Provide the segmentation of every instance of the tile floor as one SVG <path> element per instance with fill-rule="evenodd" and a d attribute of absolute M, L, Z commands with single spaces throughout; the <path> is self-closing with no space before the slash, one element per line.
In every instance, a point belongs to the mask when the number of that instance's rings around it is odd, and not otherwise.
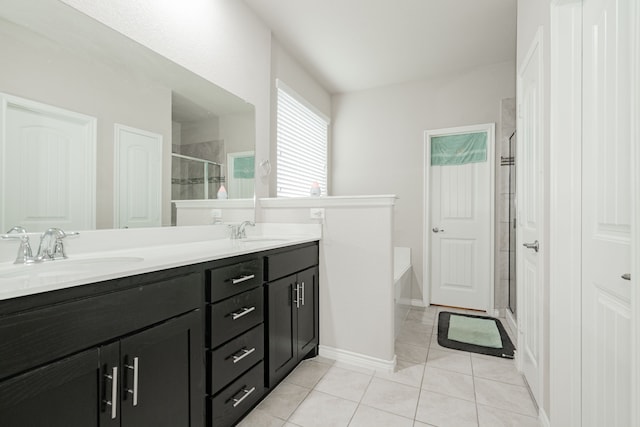
<path fill-rule="evenodd" d="M 303 362 L 262 402 L 239 424 L 243 427 L 325 427 L 338 426 L 361 427 L 465 427 L 469 426 L 490 427 L 538 427 L 537 410 L 521 376 L 517 371 L 513 361 L 443 348 L 437 344 L 437 307 L 430 307 L 425 309 L 413 308 L 408 313 L 396 342 L 397 368 L 394 374 L 376 372 L 318 357 Z"/>

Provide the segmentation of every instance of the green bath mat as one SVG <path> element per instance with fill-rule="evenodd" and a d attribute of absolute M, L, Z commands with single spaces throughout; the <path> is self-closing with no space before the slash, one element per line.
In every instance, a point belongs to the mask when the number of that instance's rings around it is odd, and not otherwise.
<path fill-rule="evenodd" d="M 499 320 L 491 317 L 463 314 L 448 312 L 440 312 L 438 322 L 438 342 L 441 346 L 458 350 L 466 351 L 490 355 L 498 357 L 510 358 L 514 358 L 514 347 L 503 326 Z"/>

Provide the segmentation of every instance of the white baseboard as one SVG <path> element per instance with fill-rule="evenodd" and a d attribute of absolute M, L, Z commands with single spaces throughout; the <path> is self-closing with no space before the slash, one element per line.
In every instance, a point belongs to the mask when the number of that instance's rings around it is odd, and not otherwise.
<path fill-rule="evenodd" d="M 412 306 L 421 307 L 425 307 L 424 301 L 421 299 L 411 299 L 410 303 Z"/>
<path fill-rule="evenodd" d="M 384 372 L 393 373 L 396 365 L 396 358 L 395 353 L 392 360 L 386 360 L 344 350 L 321 345 L 319 347 L 319 355 L 331 359 L 368 369 Z"/>
<path fill-rule="evenodd" d="M 551 426 L 550 421 L 547 415 L 543 409 L 541 408 L 539 408 L 539 420 L 541 427 L 549 427 Z"/>

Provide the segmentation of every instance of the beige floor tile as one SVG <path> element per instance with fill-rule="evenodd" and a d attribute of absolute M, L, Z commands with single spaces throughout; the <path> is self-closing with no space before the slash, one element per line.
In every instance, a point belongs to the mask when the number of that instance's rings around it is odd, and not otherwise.
<path fill-rule="evenodd" d="M 529 416 L 537 416 L 537 411 L 526 387 L 517 386 L 479 378 L 475 378 L 476 401 L 480 404 L 510 411 Z"/>
<path fill-rule="evenodd" d="M 401 331 L 405 330 L 425 334 L 432 334 L 434 328 L 434 324 L 426 324 L 416 320 L 409 319 L 402 323 Z"/>
<path fill-rule="evenodd" d="M 256 408 L 247 415 L 238 425 L 238 427 L 281 427 L 285 425 L 285 420 L 275 417 L 261 410 Z"/>
<path fill-rule="evenodd" d="M 421 385 L 425 364 L 423 363 L 419 363 L 409 362 L 401 360 L 397 360 L 395 372 L 391 373 L 383 372 L 376 372 L 375 376 L 384 379 L 396 382 L 415 387 L 420 387 Z"/>
<path fill-rule="evenodd" d="M 479 427 L 539 427 L 540 425 L 537 418 L 518 414 L 511 412 L 499 409 L 481 405 L 478 405 L 478 409 Z"/>
<path fill-rule="evenodd" d="M 411 320 L 420 322 L 426 324 L 430 324 L 432 325 L 436 323 L 437 319 L 436 315 L 438 310 L 431 308 L 427 310 L 421 310 L 411 309 L 407 315 L 405 321 Z"/>
<path fill-rule="evenodd" d="M 370 368 L 367 368 L 340 361 L 336 361 L 332 366 L 364 374 L 372 376 L 375 372 L 375 370 Z"/>
<path fill-rule="evenodd" d="M 413 427 L 436 427 L 434 426 L 429 424 L 423 423 L 419 421 L 414 421 Z"/>
<path fill-rule="evenodd" d="M 428 350 L 428 346 L 418 346 L 396 341 L 395 346 L 395 351 L 397 359 L 415 363 L 422 363 L 426 362 Z"/>
<path fill-rule="evenodd" d="M 474 385 L 472 376 L 436 368 L 427 367 L 424 373 L 424 377 L 422 383 L 422 389 L 450 396 L 467 400 L 474 402 L 475 398 Z"/>
<path fill-rule="evenodd" d="M 334 361 L 336 360 L 321 356 L 317 356 L 306 360 L 325 364 L 332 365 L 336 362 Z"/>
<path fill-rule="evenodd" d="M 440 427 L 478 427 L 477 421 L 476 404 L 472 402 L 424 390 L 421 393 L 416 415 L 416 420 Z"/>
<path fill-rule="evenodd" d="M 472 353 L 471 356 L 473 372 L 473 376 L 520 386 L 525 386 L 525 385 L 522 375 L 518 372 L 513 359 L 505 359 L 494 357 L 477 355 Z"/>
<path fill-rule="evenodd" d="M 329 370 L 318 383 L 315 387 L 315 390 L 348 400 L 359 402 L 371 380 L 372 376 L 367 374 L 363 374 L 358 372 L 333 366 Z"/>
<path fill-rule="evenodd" d="M 258 405 L 258 409 L 265 412 L 270 415 L 276 417 L 286 420 L 294 411 L 305 398 L 309 394 L 310 390 L 287 382 L 282 382 Z"/>
<path fill-rule="evenodd" d="M 431 349 L 429 352 L 426 364 L 429 367 L 438 368 L 470 375 L 472 374 L 471 361 L 469 353 L 461 352 L 451 352 Z"/>
<path fill-rule="evenodd" d="M 426 332 L 418 332 L 402 328 L 396 337 L 396 341 L 419 346 L 426 346 L 430 342 L 431 338 L 431 334 Z"/>
<path fill-rule="evenodd" d="M 331 365 L 318 362 L 311 360 L 302 362 L 291 374 L 289 374 L 284 381 L 308 388 L 313 388 L 324 375 L 331 369 Z"/>
<path fill-rule="evenodd" d="M 363 398 L 361 403 L 368 406 L 408 418 L 413 418 L 414 416 L 419 394 L 419 388 L 409 386 L 391 381 L 378 378 L 374 378 L 371 382 Z"/>
<path fill-rule="evenodd" d="M 363 405 L 360 405 L 357 410 L 349 426 L 350 427 L 413 427 L 413 419 L 403 417 Z"/>
<path fill-rule="evenodd" d="M 354 402 L 316 391 L 312 391 L 291 416 L 288 421 L 303 427 L 347 427 L 354 414 L 358 404 Z"/>

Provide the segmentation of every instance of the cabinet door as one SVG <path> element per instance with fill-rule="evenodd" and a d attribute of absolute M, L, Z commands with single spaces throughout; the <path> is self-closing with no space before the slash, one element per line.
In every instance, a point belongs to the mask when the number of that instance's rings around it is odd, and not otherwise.
<path fill-rule="evenodd" d="M 266 284 L 268 315 L 268 322 L 267 326 L 269 347 L 268 356 L 268 367 L 269 387 L 272 387 L 282 379 L 297 363 L 297 346 L 295 337 L 297 336 L 296 313 L 296 305 L 294 301 L 295 296 L 296 276 L 294 275 Z"/>
<path fill-rule="evenodd" d="M 98 426 L 101 379 L 99 373 L 99 350 L 95 348 L 44 366 L 0 383 L 0 424 L 4 427 L 85 427 Z"/>
<path fill-rule="evenodd" d="M 198 426 L 203 425 L 203 399 L 198 397 L 204 395 L 204 384 L 201 330 L 202 322 L 200 312 L 196 311 L 171 320 L 122 340 L 120 350 L 122 373 L 121 427 L 152 426 L 157 427 Z"/>
<path fill-rule="evenodd" d="M 299 302 L 297 310 L 297 350 L 299 359 L 305 356 L 318 345 L 319 332 L 318 321 L 318 268 L 314 267 L 298 273 L 297 279 L 297 283 L 299 287 Z"/>

